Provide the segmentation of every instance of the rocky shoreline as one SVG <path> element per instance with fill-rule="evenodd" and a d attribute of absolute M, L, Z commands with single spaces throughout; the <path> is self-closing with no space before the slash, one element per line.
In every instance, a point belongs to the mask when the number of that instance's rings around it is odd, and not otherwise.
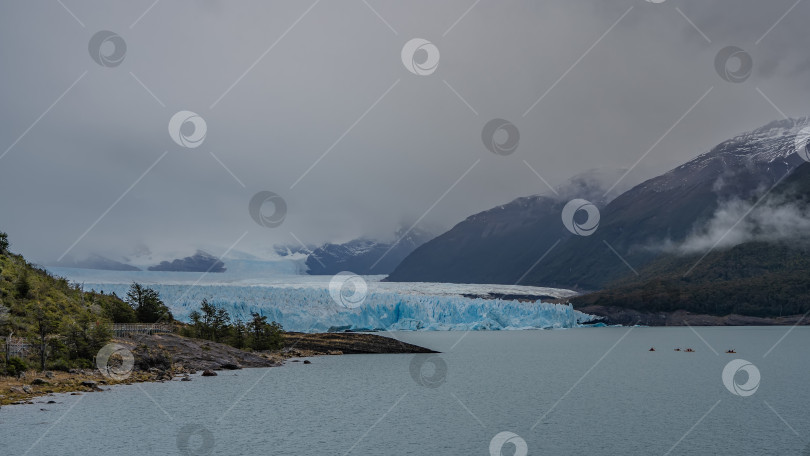
<path fill-rule="evenodd" d="M 70 393 L 74 395 L 103 391 L 106 386 L 147 382 L 162 382 L 176 380 L 191 381 L 190 375 L 202 372 L 202 376 L 215 376 L 217 371 L 247 368 L 276 367 L 283 365 L 285 360 L 330 355 L 355 354 L 434 353 L 434 351 L 391 338 L 372 334 L 352 333 L 331 333 L 319 334 L 285 333 L 285 346 L 282 350 L 263 352 L 249 352 L 211 341 L 187 338 L 173 334 L 144 335 L 114 339 L 112 342 L 130 351 L 135 359 L 135 367 L 126 377 L 119 380 L 102 374 L 98 369 L 75 369 L 68 372 L 47 372 L 29 371 L 19 377 L 0 377 L 0 405 L 23 404 L 33 404 L 36 399 L 59 393 Z M 38 403 L 49 403 L 41 399 Z"/>
<path fill-rule="evenodd" d="M 634 325 L 655 326 L 777 326 L 810 325 L 810 318 L 806 318 L 802 315 L 794 315 L 775 318 L 767 318 L 747 316 L 733 314 L 724 316 L 718 316 L 703 314 L 695 314 L 682 310 L 671 312 L 644 312 L 632 309 L 609 306 L 590 305 L 581 307 L 575 306 L 578 311 L 602 318 L 591 323 L 603 323 L 609 325 L 619 325 L 630 326 Z"/>

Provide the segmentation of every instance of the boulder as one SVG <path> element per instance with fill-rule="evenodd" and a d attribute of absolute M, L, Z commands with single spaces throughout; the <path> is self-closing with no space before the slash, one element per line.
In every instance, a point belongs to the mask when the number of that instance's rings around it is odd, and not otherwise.
<path fill-rule="evenodd" d="M 27 394 L 31 394 L 33 392 L 32 388 L 28 385 L 24 385 L 22 388 L 23 392 Z"/>
<path fill-rule="evenodd" d="M 305 360 L 304 359 L 303 364 L 311 364 L 311 361 L 309 360 Z"/>
<path fill-rule="evenodd" d="M 95 391 L 100 391 L 102 390 L 98 387 L 98 383 L 95 381 L 90 380 L 86 380 L 81 382 L 81 386 L 83 386 L 91 389 Z"/>
<path fill-rule="evenodd" d="M 48 384 L 50 383 L 45 380 L 40 378 L 36 378 L 30 383 L 33 385 L 50 385 Z"/>
<path fill-rule="evenodd" d="M 46 378 L 50 379 L 54 378 L 54 373 L 51 371 L 46 371 L 44 374 Z"/>
<path fill-rule="evenodd" d="M 222 369 L 229 370 L 237 370 L 242 369 L 242 366 L 237 363 L 233 362 L 229 362 L 225 363 L 220 366 Z"/>
<path fill-rule="evenodd" d="M 9 388 L 9 390 L 10 392 L 16 394 L 23 394 L 25 393 L 22 388 L 15 386 L 13 386 Z"/>
<path fill-rule="evenodd" d="M 211 376 L 217 376 L 218 374 L 214 371 L 210 369 L 207 369 L 203 371 L 202 376 L 206 377 Z"/>
<path fill-rule="evenodd" d="M 156 380 L 161 381 L 172 380 L 173 377 L 170 371 L 164 371 L 158 370 L 154 372 Z"/>

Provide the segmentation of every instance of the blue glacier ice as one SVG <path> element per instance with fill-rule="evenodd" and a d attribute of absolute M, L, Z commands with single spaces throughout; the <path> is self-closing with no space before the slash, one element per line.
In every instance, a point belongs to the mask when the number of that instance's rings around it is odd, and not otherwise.
<path fill-rule="evenodd" d="M 592 320 L 592 316 L 574 310 L 572 306 L 539 302 L 531 303 L 508 300 L 472 298 L 451 294 L 423 294 L 394 292 L 384 288 L 369 292 L 361 306 L 353 309 L 342 306 L 334 302 L 325 286 L 249 286 L 229 284 L 147 284 L 159 292 L 162 298 L 179 320 L 187 320 L 190 312 L 198 308 L 203 298 L 216 305 L 224 308 L 234 317 L 247 320 L 252 312 L 258 312 L 282 324 L 286 330 L 305 332 L 323 332 L 331 330 L 495 330 L 571 328 Z M 101 283 L 86 283 L 84 288 L 113 292 L 122 297 L 126 295 L 129 284 Z"/>

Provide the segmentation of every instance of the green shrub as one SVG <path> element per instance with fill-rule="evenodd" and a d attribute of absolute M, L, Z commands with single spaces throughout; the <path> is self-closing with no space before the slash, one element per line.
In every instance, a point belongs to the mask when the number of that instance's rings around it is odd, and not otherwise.
<path fill-rule="evenodd" d="M 87 359 L 75 359 L 71 360 L 63 357 L 60 357 L 47 363 L 48 370 L 57 371 L 62 371 L 66 372 L 72 369 L 92 369 L 95 367 L 91 361 Z"/>
<path fill-rule="evenodd" d="M 6 371 L 7 375 L 12 376 L 17 376 L 22 373 L 29 369 L 24 360 L 20 358 L 16 357 L 12 357 L 7 360 L 6 366 Z"/>
<path fill-rule="evenodd" d="M 29 298 L 31 291 L 31 286 L 27 272 L 25 272 L 19 276 L 15 284 L 15 289 L 16 295 L 18 299 L 25 299 Z"/>
<path fill-rule="evenodd" d="M 48 369 L 54 371 L 62 371 L 66 372 L 73 368 L 70 364 L 68 360 L 64 358 L 60 358 L 55 360 L 50 361 L 47 365 Z"/>
<path fill-rule="evenodd" d="M 267 322 L 267 317 L 256 313 L 252 313 L 253 320 L 247 324 L 252 336 L 250 345 L 252 349 L 259 351 L 268 350 L 276 350 L 280 349 L 284 346 L 283 329 L 281 325 L 274 321 L 270 323 Z"/>
<path fill-rule="evenodd" d="M 117 298 L 97 295 L 100 304 L 106 316 L 114 323 L 136 323 L 138 320 L 135 310 L 131 306 Z"/>

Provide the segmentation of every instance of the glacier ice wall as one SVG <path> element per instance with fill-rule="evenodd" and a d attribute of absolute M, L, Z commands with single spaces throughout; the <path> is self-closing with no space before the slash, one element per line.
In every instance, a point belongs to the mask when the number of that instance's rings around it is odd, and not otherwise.
<path fill-rule="evenodd" d="M 333 301 L 326 288 L 274 287 L 261 286 L 149 284 L 156 289 L 178 319 L 187 320 L 189 313 L 197 308 L 204 297 L 214 304 L 225 308 L 234 317 L 247 320 L 252 312 L 258 312 L 282 324 L 287 331 L 318 332 L 347 329 L 360 330 L 492 330 L 570 328 L 591 320 L 592 316 L 574 310 L 572 306 L 544 303 L 528 303 L 508 300 L 469 298 L 460 296 L 404 294 L 387 292 L 370 292 L 361 307 L 350 309 L 339 305 Z M 129 284 L 88 284 L 84 288 L 113 292 L 122 297 L 126 295 Z"/>

